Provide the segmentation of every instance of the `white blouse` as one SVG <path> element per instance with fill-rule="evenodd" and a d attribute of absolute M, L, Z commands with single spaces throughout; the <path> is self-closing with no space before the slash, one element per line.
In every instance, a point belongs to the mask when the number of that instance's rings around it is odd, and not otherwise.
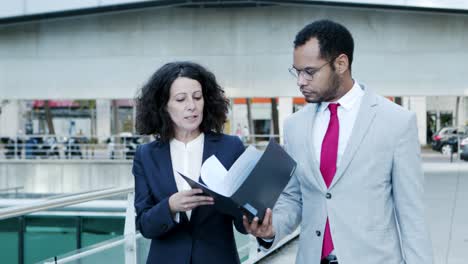
<path fill-rule="evenodd" d="M 185 180 L 180 176 L 178 172 L 179 172 L 195 181 L 199 180 L 200 171 L 202 163 L 203 152 L 204 142 L 204 135 L 202 132 L 198 137 L 187 143 L 181 142 L 174 138 L 170 142 L 170 151 L 172 166 L 177 187 L 178 191 L 190 190 L 191 188 Z M 174 220 L 179 223 L 179 214 L 177 213 Z M 190 220 L 191 215 L 191 211 L 185 211 Z"/>

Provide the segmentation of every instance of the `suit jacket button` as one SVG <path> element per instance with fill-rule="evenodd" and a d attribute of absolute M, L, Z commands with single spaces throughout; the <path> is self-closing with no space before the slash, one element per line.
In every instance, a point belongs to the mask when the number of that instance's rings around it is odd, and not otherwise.
<path fill-rule="evenodd" d="M 326 197 L 327 199 L 331 199 L 332 196 L 331 193 L 326 193 Z"/>
<path fill-rule="evenodd" d="M 321 232 L 317 230 L 316 233 L 317 236 L 321 236 Z"/>
<path fill-rule="evenodd" d="M 162 227 L 163 231 L 166 231 L 168 228 L 167 224 L 162 224 L 161 229 Z"/>

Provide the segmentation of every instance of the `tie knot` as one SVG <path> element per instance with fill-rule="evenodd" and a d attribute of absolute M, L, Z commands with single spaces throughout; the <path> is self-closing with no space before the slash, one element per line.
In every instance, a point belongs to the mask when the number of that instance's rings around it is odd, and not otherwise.
<path fill-rule="evenodd" d="M 328 108 L 329 108 L 331 115 L 336 115 L 337 113 L 337 109 L 340 104 L 338 103 L 332 103 L 334 104 L 329 104 Z"/>

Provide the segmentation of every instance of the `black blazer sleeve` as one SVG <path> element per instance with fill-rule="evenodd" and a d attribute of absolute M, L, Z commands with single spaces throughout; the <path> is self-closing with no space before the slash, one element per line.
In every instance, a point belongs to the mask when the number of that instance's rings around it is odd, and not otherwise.
<path fill-rule="evenodd" d="M 137 216 L 136 217 L 136 226 L 143 236 L 150 239 L 156 238 L 160 238 L 172 230 L 176 224 L 169 209 L 169 197 L 166 198 L 160 201 L 155 199 L 150 190 L 147 183 L 146 177 L 141 160 L 141 147 L 139 147 L 135 154 L 132 171 L 135 178 L 135 199 L 134 203 Z"/>

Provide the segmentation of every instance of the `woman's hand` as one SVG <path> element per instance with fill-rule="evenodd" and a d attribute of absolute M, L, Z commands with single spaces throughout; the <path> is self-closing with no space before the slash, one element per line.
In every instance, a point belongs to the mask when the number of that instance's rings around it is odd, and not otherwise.
<path fill-rule="evenodd" d="M 199 206 L 204 205 L 213 205 L 214 201 L 212 197 L 204 195 L 200 195 L 204 192 L 200 189 L 192 189 L 185 191 L 180 191 L 170 196 L 169 201 L 169 206 L 171 211 L 173 215 L 179 212 L 183 212 L 191 210 Z"/>

